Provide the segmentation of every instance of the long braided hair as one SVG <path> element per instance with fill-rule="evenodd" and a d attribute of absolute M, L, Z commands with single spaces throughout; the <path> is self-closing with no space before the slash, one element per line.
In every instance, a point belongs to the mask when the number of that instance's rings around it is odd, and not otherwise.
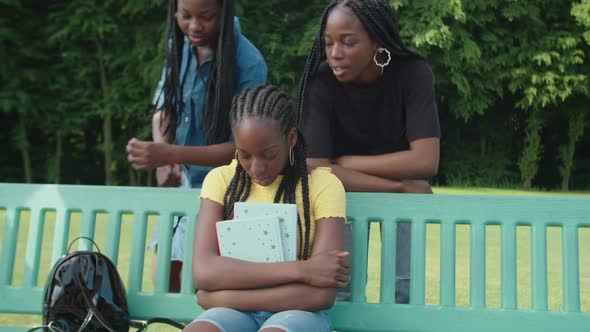
<path fill-rule="evenodd" d="M 234 33 L 234 0 L 217 0 L 220 4 L 220 16 L 218 37 L 216 49 L 210 65 L 209 75 L 207 81 L 205 104 L 203 115 L 203 125 L 205 132 L 205 137 L 208 144 L 222 143 L 228 140 L 231 132 L 229 121 L 229 113 L 231 99 L 233 95 L 234 83 L 235 46 Z M 168 17 L 168 44 L 166 50 L 166 74 L 164 88 L 164 110 L 168 123 L 165 133 L 170 132 L 171 137 L 175 138 L 177 121 L 185 109 L 182 96 L 182 88 L 180 84 L 180 67 L 183 55 L 184 35 L 177 23 L 175 16 L 178 7 L 177 0 L 169 0 Z"/>
<path fill-rule="evenodd" d="M 356 14 L 368 32 L 370 37 L 377 42 L 390 51 L 393 56 L 408 57 L 417 57 L 422 58 L 422 56 L 407 47 L 401 38 L 399 31 L 398 21 L 397 17 L 386 0 L 332 0 L 329 5 L 325 8 L 320 20 L 320 26 L 315 38 L 313 45 L 308 55 L 303 74 L 297 92 L 297 115 L 301 117 L 307 83 L 309 79 L 317 70 L 322 61 L 326 60 L 324 34 L 327 18 L 334 8 L 339 7 L 348 7 Z"/>
<path fill-rule="evenodd" d="M 311 225 L 308 174 L 307 169 L 305 144 L 302 136 L 297 128 L 296 115 L 293 111 L 292 106 L 287 95 L 274 86 L 265 85 L 248 88 L 234 97 L 230 115 L 231 127 L 235 126 L 245 119 L 270 119 L 278 122 L 282 136 L 286 138 L 294 127 L 297 132 L 297 140 L 293 150 L 294 161 L 292 165 L 287 163 L 278 189 L 274 198 L 274 203 L 296 203 L 296 185 L 301 181 L 304 217 L 303 221 L 298 216 L 298 231 L 299 249 L 298 256 L 304 260 L 310 258 L 310 229 Z M 224 198 L 224 219 L 230 219 L 235 202 L 245 201 L 249 196 L 252 180 L 238 161 L 236 167 L 235 174 L 226 190 Z M 302 222 L 305 226 L 305 232 L 302 231 Z"/>

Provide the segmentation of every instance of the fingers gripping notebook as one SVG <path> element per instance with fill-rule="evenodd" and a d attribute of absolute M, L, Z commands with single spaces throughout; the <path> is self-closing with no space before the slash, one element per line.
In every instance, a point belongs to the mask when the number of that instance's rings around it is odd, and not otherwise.
<path fill-rule="evenodd" d="M 281 236 L 279 223 L 279 217 L 273 217 L 251 218 L 245 218 L 238 220 L 221 221 L 216 223 L 218 241 L 221 256 L 229 257 L 242 260 L 256 262 L 281 262 L 285 261 L 284 253 L 281 240 Z"/>
<path fill-rule="evenodd" d="M 234 219 L 240 220 L 261 217 L 278 217 L 280 226 L 280 236 L 282 240 L 282 244 L 286 261 L 295 261 L 297 253 L 297 227 L 298 213 L 296 204 L 266 203 L 242 202 L 236 202 L 234 205 Z"/>

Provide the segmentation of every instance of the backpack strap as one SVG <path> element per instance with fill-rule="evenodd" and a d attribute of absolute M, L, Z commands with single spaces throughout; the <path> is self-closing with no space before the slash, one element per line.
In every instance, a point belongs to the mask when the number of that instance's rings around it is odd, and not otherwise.
<path fill-rule="evenodd" d="M 53 327 L 53 322 L 48 323 L 50 324 L 45 325 L 35 326 L 25 332 L 32 332 L 41 329 L 44 331 L 46 331 L 46 329 L 49 329 L 50 332 L 65 332 L 60 329 L 54 326 Z"/>
<path fill-rule="evenodd" d="M 91 314 L 94 315 L 101 324 L 105 328 L 110 332 L 116 332 L 107 322 L 102 316 L 97 308 L 92 301 L 90 294 L 87 293 L 86 289 L 82 283 L 79 278 L 78 273 L 73 273 L 74 279 L 86 304 L 88 307 Z M 84 325 L 88 324 L 88 315 Z"/>
<path fill-rule="evenodd" d="M 108 325 L 107 320 L 103 318 L 98 309 L 91 300 L 90 297 L 85 288 L 82 284 L 77 273 L 74 273 L 74 279 L 77 284 L 84 299 L 89 309 L 90 318 L 93 314 L 103 326 L 110 332 L 116 332 L 110 325 Z M 184 329 L 185 325 L 170 319 L 157 317 L 149 320 L 145 323 L 137 322 L 132 320 L 128 320 L 128 322 L 131 327 L 138 328 L 137 332 L 141 332 L 146 331 L 149 325 L 156 323 L 161 323 L 175 327 L 180 330 Z M 86 325 L 88 323 L 85 321 Z"/>
<path fill-rule="evenodd" d="M 98 253 L 102 254 L 99 247 L 98 246 L 94 241 L 94 240 L 88 237 L 82 236 L 78 236 L 80 237 L 77 237 L 71 241 L 67 249 L 67 253 L 69 253 L 73 244 L 78 240 L 83 239 L 90 241 L 96 248 L 98 252 Z"/>
<path fill-rule="evenodd" d="M 157 317 L 158 318 L 154 318 L 150 319 L 143 324 L 142 327 L 137 330 L 137 332 L 142 332 L 147 331 L 148 326 L 155 323 L 160 323 L 175 327 L 179 329 L 179 330 L 183 330 L 185 326 L 185 325 L 176 321 L 167 318 L 163 318 Z M 133 322 L 136 323 L 138 322 Z"/>

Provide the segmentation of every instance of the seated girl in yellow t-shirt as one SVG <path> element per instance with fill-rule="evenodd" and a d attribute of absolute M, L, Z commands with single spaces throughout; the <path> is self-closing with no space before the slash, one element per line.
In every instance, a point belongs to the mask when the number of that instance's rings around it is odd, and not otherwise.
<path fill-rule="evenodd" d="M 193 258 L 193 276 L 199 305 L 207 309 L 186 327 L 185 331 L 221 331 L 225 332 L 272 331 L 333 331 L 326 311 L 333 305 L 337 288 L 343 288 L 348 281 L 349 266 L 345 258 L 349 253 L 342 251 L 345 213 L 345 195 L 343 186 L 329 168 L 317 168 L 308 174 L 304 143 L 297 126 L 297 117 L 286 94 L 271 86 L 259 86 L 246 90 L 234 98 L 230 118 L 236 146 L 236 159 L 230 165 L 218 167 L 210 172 L 204 180 L 201 193 L 201 205 L 195 235 Z M 240 201 L 296 203 L 298 208 L 298 260 L 293 262 L 271 263 L 255 263 L 219 256 L 215 223 L 233 218 L 233 204 Z"/>

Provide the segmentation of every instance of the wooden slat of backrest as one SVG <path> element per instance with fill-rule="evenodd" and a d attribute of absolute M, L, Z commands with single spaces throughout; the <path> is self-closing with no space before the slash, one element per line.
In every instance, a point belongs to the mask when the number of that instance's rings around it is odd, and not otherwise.
<path fill-rule="evenodd" d="M 444 306 L 455 306 L 455 290 L 456 286 L 455 279 L 456 253 L 456 227 L 455 223 L 449 220 L 441 221 L 440 242 L 440 304 Z"/>
<path fill-rule="evenodd" d="M 502 308 L 507 309 L 516 309 L 517 305 L 517 269 L 516 224 L 517 223 L 507 220 L 501 223 L 501 296 Z"/>
<path fill-rule="evenodd" d="M 128 294 L 140 293 L 143 275 L 143 265 L 146 246 L 146 238 L 141 234 L 146 234 L 147 226 L 148 214 L 147 212 L 141 213 L 138 211 L 134 211 L 133 218 L 131 245 L 131 250 L 129 272 L 127 290 Z"/>
<path fill-rule="evenodd" d="M 194 297 L 195 289 L 193 283 L 192 269 L 193 243 L 196 225 L 196 216 L 193 218 L 187 215 L 187 224 L 184 242 L 184 246 L 185 260 L 183 261 L 183 265 L 181 275 L 181 294 L 186 294 Z"/>
<path fill-rule="evenodd" d="M 531 289 L 532 293 L 532 305 L 534 310 L 543 311 L 547 310 L 548 306 L 548 287 L 547 264 L 547 229 L 545 223 L 536 223 L 531 225 L 531 230 L 532 238 L 531 249 L 532 256 L 531 260 L 532 264 L 531 269 L 531 277 L 532 285 Z"/>
<path fill-rule="evenodd" d="M 395 303 L 395 293 L 396 279 L 392 276 L 396 276 L 396 257 L 397 223 L 393 220 L 389 220 L 381 224 L 381 269 L 380 302 L 384 304 L 391 304 Z"/>
<path fill-rule="evenodd" d="M 174 216 L 170 210 L 161 210 L 160 218 L 159 220 L 157 258 L 156 266 L 157 266 L 154 286 L 154 290 L 156 294 L 168 293 L 170 266 L 172 231 L 174 223 Z"/>
<path fill-rule="evenodd" d="M 562 256 L 563 278 L 563 298 L 564 310 L 567 312 L 580 312 L 580 306 L 579 262 L 578 229 L 578 225 L 569 224 L 562 228 Z"/>
<path fill-rule="evenodd" d="M 29 232 L 26 245 L 25 268 L 23 278 L 24 276 L 23 285 L 25 287 L 32 287 L 37 286 L 37 282 L 39 270 L 39 264 L 42 246 L 44 223 L 44 212 L 38 208 L 31 209 L 29 228 Z"/>
<path fill-rule="evenodd" d="M 18 239 L 19 223 L 18 221 L 20 212 L 15 206 L 5 206 L 6 210 L 6 217 L 3 236 L 2 252 L 0 258 L 0 266 L 2 267 L 0 270 L 0 285 L 10 285 L 12 281 L 16 251 L 17 237 Z"/>
<path fill-rule="evenodd" d="M 61 257 L 66 253 L 67 249 L 69 233 L 70 225 L 70 212 L 64 208 L 57 208 L 56 211 L 56 220 L 55 224 L 54 237 L 52 247 L 52 258 L 51 265 L 53 266 L 57 261 Z"/>
<path fill-rule="evenodd" d="M 351 263 L 353 267 L 351 273 L 351 302 L 356 303 L 363 303 L 366 301 L 365 290 L 367 279 L 368 253 L 368 248 L 369 218 L 365 216 L 354 216 L 360 218 L 353 221 L 353 249 Z"/>
<path fill-rule="evenodd" d="M 96 219 L 97 214 L 95 208 L 88 208 L 81 211 L 82 215 L 82 222 L 79 236 L 94 239 L 95 235 Z M 79 251 L 87 251 L 96 250 L 91 242 L 86 240 L 81 239 L 77 241 Z M 73 251 L 74 249 L 73 247 L 69 250 Z M 70 239 L 71 241 L 75 239 Z"/>
<path fill-rule="evenodd" d="M 122 221 L 122 213 L 109 213 L 107 219 L 107 223 L 106 237 L 104 247 L 104 252 L 111 260 L 116 266 L 118 262 L 118 255 L 119 251 Z"/>
<path fill-rule="evenodd" d="M 414 219 L 412 223 L 411 234 L 411 254 L 412 256 L 411 265 L 410 294 L 410 304 L 417 305 L 423 305 L 425 301 L 425 268 L 426 246 L 426 223 L 422 220 L 418 220 Z"/>
<path fill-rule="evenodd" d="M 486 245 L 485 224 L 481 222 L 474 222 L 470 224 L 471 229 L 470 240 L 470 305 L 475 308 L 480 308 L 485 307 L 486 283 L 485 260 L 486 256 L 485 243 Z"/>

